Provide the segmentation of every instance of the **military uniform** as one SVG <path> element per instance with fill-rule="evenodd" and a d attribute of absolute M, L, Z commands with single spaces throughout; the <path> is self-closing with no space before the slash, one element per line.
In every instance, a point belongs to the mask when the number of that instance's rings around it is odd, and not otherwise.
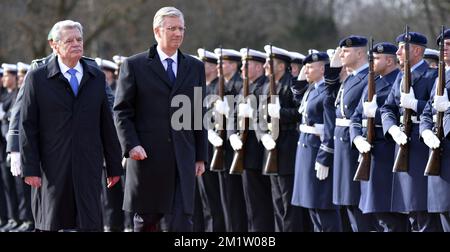
<path fill-rule="evenodd" d="M 428 178 L 423 175 L 428 158 L 429 148 L 420 140 L 419 131 L 419 118 L 423 111 L 426 104 L 430 97 L 434 81 L 437 77 L 437 73 L 435 69 L 431 69 L 425 61 L 421 60 L 411 68 L 411 88 L 414 92 L 417 103 L 417 111 L 413 111 L 412 116 L 412 127 L 408 142 L 409 148 L 409 154 L 408 171 L 394 173 L 393 182 L 391 211 L 396 212 L 408 212 L 410 217 L 413 231 L 437 231 L 441 230 L 439 221 L 435 215 L 426 213 L 427 209 L 427 196 Z M 388 97 L 381 109 L 383 129 L 384 135 L 389 138 L 388 130 L 393 126 L 402 121 L 401 118 L 405 110 L 400 106 L 400 91 L 404 73 L 400 73 L 395 81 Z M 426 39 L 423 35 L 416 33 L 410 33 L 411 37 L 411 43 L 416 43 L 425 47 Z M 400 35 L 396 41 L 400 43 L 404 42 L 404 35 Z M 396 145 L 396 155 L 398 151 L 398 145 Z"/>

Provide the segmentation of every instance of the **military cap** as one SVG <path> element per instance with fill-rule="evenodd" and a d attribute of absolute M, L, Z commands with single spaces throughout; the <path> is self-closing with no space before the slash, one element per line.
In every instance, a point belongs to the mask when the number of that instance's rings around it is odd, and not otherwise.
<path fill-rule="evenodd" d="M 450 37 L 450 29 L 448 29 L 444 31 L 444 40 L 447 39 L 449 39 Z M 438 46 L 439 46 L 442 36 L 442 34 L 440 34 L 437 38 L 437 40 L 436 41 Z"/>
<path fill-rule="evenodd" d="M 412 44 L 418 45 L 421 46 L 426 47 L 427 43 L 427 39 L 423 34 L 416 32 L 409 32 L 410 41 L 408 41 Z M 405 41 L 405 33 L 404 33 L 400 35 L 399 35 L 396 40 L 397 43 L 404 43 Z"/>
<path fill-rule="evenodd" d="M 291 58 L 291 63 L 302 64 L 303 60 L 305 57 L 306 56 L 302 54 L 297 52 L 290 51 L 289 53 Z"/>
<path fill-rule="evenodd" d="M 233 49 L 226 49 L 216 48 L 214 51 L 214 52 L 218 58 L 221 57 L 222 57 L 223 60 L 227 60 L 241 62 L 241 54 L 237 51 Z"/>
<path fill-rule="evenodd" d="M 439 61 L 439 51 L 433 49 L 427 48 L 426 48 L 424 53 L 424 57 L 422 58 L 428 59 L 432 59 L 438 61 Z"/>
<path fill-rule="evenodd" d="M 325 52 L 316 52 L 318 53 L 314 53 L 307 55 L 303 61 L 303 64 L 307 64 L 311 63 L 318 62 L 322 61 L 327 62 L 329 61 L 329 57 L 327 53 Z"/>
<path fill-rule="evenodd" d="M 387 42 L 381 42 L 376 44 L 375 44 L 373 48 L 373 53 L 382 54 L 389 54 L 396 55 L 398 48 L 397 46 L 391 43 Z"/>
<path fill-rule="evenodd" d="M 278 47 L 272 46 L 272 56 L 277 59 L 281 60 L 287 63 L 291 63 L 291 59 L 289 51 L 286 50 Z M 266 57 L 269 57 L 271 52 L 271 47 L 270 45 L 266 45 L 265 44 L 264 49 L 266 53 Z"/>
<path fill-rule="evenodd" d="M 4 73 L 18 74 L 17 73 L 17 66 L 14 64 L 3 63 L 1 66 L 3 69 Z"/>
<path fill-rule="evenodd" d="M 99 58 L 95 58 L 95 61 L 100 68 L 103 69 L 113 71 L 117 70 L 118 68 L 117 64 L 111 61 Z"/>
<path fill-rule="evenodd" d="M 113 57 L 113 61 L 118 65 L 121 65 L 123 62 L 127 57 L 118 55 L 114 55 Z"/>
<path fill-rule="evenodd" d="M 18 62 L 17 65 L 17 71 L 23 73 L 25 73 L 30 69 L 30 65 L 22 62 Z"/>
<path fill-rule="evenodd" d="M 362 36 L 355 35 L 351 35 L 347 37 L 342 39 L 339 43 L 339 47 L 364 47 L 366 46 L 368 41 L 366 37 Z"/>
<path fill-rule="evenodd" d="M 199 48 L 197 51 L 199 59 L 204 62 L 208 62 L 213 64 L 217 64 L 218 57 L 212 52 L 209 51 L 202 48 Z"/>
<path fill-rule="evenodd" d="M 242 56 L 242 60 L 246 59 L 263 63 L 265 63 L 266 59 L 266 54 L 260 51 L 251 49 L 248 49 L 248 56 L 247 53 L 247 48 L 242 48 L 240 49 L 240 53 Z"/>

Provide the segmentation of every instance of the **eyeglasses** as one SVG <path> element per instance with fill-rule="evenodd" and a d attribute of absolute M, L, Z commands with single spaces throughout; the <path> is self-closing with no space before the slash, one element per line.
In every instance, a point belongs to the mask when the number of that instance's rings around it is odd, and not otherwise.
<path fill-rule="evenodd" d="M 175 32 L 177 30 L 181 32 L 182 33 L 184 33 L 186 31 L 186 27 L 170 26 L 168 27 L 166 27 L 164 28 L 171 32 Z"/>

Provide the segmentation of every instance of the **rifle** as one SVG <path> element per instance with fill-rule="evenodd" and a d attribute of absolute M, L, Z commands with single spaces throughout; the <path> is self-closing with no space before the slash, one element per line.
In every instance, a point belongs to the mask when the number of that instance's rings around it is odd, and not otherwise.
<path fill-rule="evenodd" d="M 230 169 L 230 174 L 242 174 L 242 173 L 244 169 L 244 149 L 245 143 L 247 139 L 248 133 L 249 118 L 241 118 L 241 119 L 243 123 L 242 127 L 242 131 L 240 132 L 241 140 L 243 144 L 243 148 L 234 152 L 234 155 L 232 163 Z M 246 102 L 247 97 L 249 94 L 249 87 L 248 68 L 249 54 L 249 50 L 247 47 L 247 53 L 245 57 L 243 62 L 244 66 L 243 85 L 243 93 L 244 101 Z"/>
<path fill-rule="evenodd" d="M 402 92 L 406 93 L 410 93 L 411 81 L 411 74 L 409 58 L 410 39 L 409 30 L 409 26 L 406 26 L 404 51 L 405 55 L 404 64 L 404 74 L 403 79 Z M 393 168 L 393 172 L 408 172 L 409 154 L 409 143 L 399 146 L 399 150 L 395 159 Z M 406 108 L 404 109 L 402 125 L 403 131 L 409 140 L 411 134 L 412 124 L 411 118 L 412 110 Z"/>
<path fill-rule="evenodd" d="M 213 154 L 210 167 L 210 170 L 213 171 L 219 172 L 224 170 L 224 146 L 222 145 L 218 147 L 214 147 Z M 218 59 L 219 63 L 218 86 L 218 95 L 223 102 L 224 100 L 224 85 L 223 64 L 222 47 L 219 48 L 221 52 Z M 226 124 L 226 119 L 224 115 L 216 115 L 217 120 L 216 128 L 218 132 L 219 137 L 225 141 L 226 137 L 226 132 L 224 128 Z"/>
<path fill-rule="evenodd" d="M 274 175 L 278 173 L 278 157 L 277 148 L 275 147 L 267 153 L 265 162 L 263 170 L 263 175 Z M 270 45 L 270 53 L 268 62 L 269 66 L 269 101 L 272 105 L 276 103 L 276 87 L 273 60 L 272 45 Z M 270 123 L 271 127 L 269 127 L 271 136 L 275 135 L 273 129 L 278 130 L 279 124 L 279 120 L 276 118 L 270 118 Z"/>
<path fill-rule="evenodd" d="M 359 154 L 361 155 L 361 161 L 360 161 L 353 180 L 356 181 L 368 181 L 370 177 L 371 159 L 371 152 Z M 369 46 L 369 57 L 368 55 L 369 63 L 368 90 L 368 101 L 372 103 L 375 92 L 375 83 L 374 68 L 373 45 L 373 38 L 371 38 Z M 372 145 L 375 139 L 375 120 L 371 117 L 367 117 L 367 142 Z"/>
<path fill-rule="evenodd" d="M 434 130 L 436 135 L 441 142 L 440 146 L 436 149 L 432 149 L 425 170 L 424 175 L 429 176 L 439 176 L 441 167 L 441 159 L 443 152 L 442 142 L 444 139 L 443 124 L 443 120 L 444 112 L 437 112 L 437 119 L 434 125 Z M 445 71 L 444 52 L 444 31 L 446 27 L 442 26 L 441 37 L 440 46 L 439 44 L 440 49 L 438 73 L 438 80 L 436 88 L 436 95 L 442 96 L 444 94 L 444 90 L 446 81 Z"/>

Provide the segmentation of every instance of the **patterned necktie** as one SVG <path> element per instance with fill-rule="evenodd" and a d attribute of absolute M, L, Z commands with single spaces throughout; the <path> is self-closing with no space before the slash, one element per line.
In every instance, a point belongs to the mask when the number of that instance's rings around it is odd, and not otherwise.
<path fill-rule="evenodd" d="M 172 68 L 172 63 L 174 62 L 171 58 L 167 58 L 166 60 L 167 64 L 167 70 L 166 70 L 169 80 L 172 85 L 173 86 L 175 82 L 175 80 L 176 78 Z"/>
<path fill-rule="evenodd" d="M 72 68 L 67 71 L 70 75 L 70 80 L 69 82 L 72 88 L 74 94 L 77 96 L 79 84 L 78 83 L 78 79 L 76 77 L 77 70 L 76 70 Z"/>

